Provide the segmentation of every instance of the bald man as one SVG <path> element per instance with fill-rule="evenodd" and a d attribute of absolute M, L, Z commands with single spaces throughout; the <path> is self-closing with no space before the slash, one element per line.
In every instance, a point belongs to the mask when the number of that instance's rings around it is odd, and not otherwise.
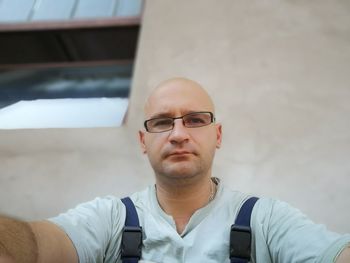
<path fill-rule="evenodd" d="M 206 91 L 198 84 L 192 81 L 184 79 L 172 79 L 160 84 L 153 92 L 148 99 L 145 106 L 146 131 L 139 131 L 141 145 L 143 150 L 147 155 L 155 173 L 157 196 L 158 201 L 164 212 L 172 216 L 175 222 L 177 232 L 181 234 L 195 211 L 207 205 L 209 200 L 216 190 L 216 185 L 211 179 L 211 169 L 216 148 L 220 148 L 221 140 L 221 124 L 214 124 L 214 105 Z"/>
<path fill-rule="evenodd" d="M 155 184 L 142 191 L 131 195 L 142 229 L 142 254 L 140 262 L 174 263 L 179 262 L 199 263 L 216 262 L 230 262 L 230 228 L 244 202 L 249 199 L 248 195 L 228 189 L 221 184 L 219 179 L 212 176 L 212 164 L 216 149 L 220 148 L 222 136 L 222 125 L 216 122 L 214 104 L 205 90 L 196 82 L 181 77 L 164 81 L 151 93 L 146 103 L 144 128 L 138 132 L 142 150 L 148 157 L 155 174 Z M 85 203 L 59 216 L 46 221 L 27 223 L 5 218 L 0 219 L 0 262 L 90 262 L 121 262 L 121 243 L 126 215 L 126 208 L 119 198 L 110 196 Z M 324 226 L 316 225 L 296 209 L 283 202 L 261 197 L 254 206 L 250 221 L 252 234 L 251 249 L 251 262 L 350 262 L 349 249 L 350 236 L 328 232 Z"/>

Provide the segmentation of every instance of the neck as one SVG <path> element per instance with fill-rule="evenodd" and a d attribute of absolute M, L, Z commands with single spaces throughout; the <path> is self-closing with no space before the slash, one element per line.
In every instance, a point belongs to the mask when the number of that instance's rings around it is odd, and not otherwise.
<path fill-rule="evenodd" d="M 190 182 L 186 180 L 181 180 L 181 182 L 173 182 L 168 184 L 161 181 L 157 179 L 156 188 L 156 192 L 158 201 L 162 209 L 168 214 L 172 216 L 176 224 L 177 229 L 178 233 L 182 233 L 190 218 L 194 213 L 197 210 L 203 207 L 209 203 L 213 197 L 216 191 L 216 186 L 208 176 L 198 181 L 194 182 Z"/>

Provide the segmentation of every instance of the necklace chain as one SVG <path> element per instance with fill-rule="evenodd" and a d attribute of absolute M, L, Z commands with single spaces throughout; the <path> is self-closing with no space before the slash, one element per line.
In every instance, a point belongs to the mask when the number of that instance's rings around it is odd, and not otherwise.
<path fill-rule="evenodd" d="M 209 202 L 211 202 L 215 197 L 217 188 L 216 190 L 216 183 L 211 179 L 210 178 L 210 183 L 211 183 L 210 187 L 210 191 Z"/>

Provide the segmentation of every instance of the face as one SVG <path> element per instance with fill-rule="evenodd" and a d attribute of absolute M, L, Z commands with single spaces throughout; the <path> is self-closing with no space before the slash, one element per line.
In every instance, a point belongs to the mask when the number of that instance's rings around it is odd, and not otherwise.
<path fill-rule="evenodd" d="M 157 176 L 172 178 L 186 178 L 198 176 L 206 177 L 210 177 L 212 164 L 216 149 L 220 147 L 221 141 L 221 125 L 213 123 L 209 125 L 197 128 L 188 128 L 184 126 L 181 119 L 176 119 L 173 130 L 159 133 L 150 133 L 143 131 L 139 132 L 141 146 L 143 150 L 148 156 L 150 162 Z M 145 108 L 145 115 L 146 119 L 162 116 L 171 117 L 179 117 L 191 112 L 207 111 L 214 112 L 214 107 L 212 102 L 207 93 L 196 83 L 189 80 L 181 79 L 174 79 L 164 83 L 160 86 L 152 93 L 147 102 Z"/>

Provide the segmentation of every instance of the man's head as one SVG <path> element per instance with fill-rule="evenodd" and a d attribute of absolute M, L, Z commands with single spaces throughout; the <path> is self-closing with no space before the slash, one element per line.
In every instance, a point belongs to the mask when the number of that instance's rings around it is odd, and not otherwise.
<path fill-rule="evenodd" d="M 197 83 L 191 80 L 182 78 L 175 78 L 163 82 L 157 87 L 153 91 L 147 100 L 144 110 L 146 120 L 162 117 L 176 118 L 186 115 L 185 122 L 180 118 L 174 120 L 173 127 L 169 127 L 169 119 L 152 121 L 147 123 L 152 125 L 149 133 L 145 130 L 139 132 L 141 147 L 148 157 L 157 177 L 162 177 L 178 179 L 182 178 L 207 177 L 211 176 L 211 168 L 216 148 L 219 148 L 221 143 L 221 124 L 216 124 L 210 113 L 215 114 L 214 105 L 211 99 L 205 90 Z M 205 112 L 203 115 L 187 115 L 188 113 Z M 160 132 L 164 126 L 166 131 Z"/>

